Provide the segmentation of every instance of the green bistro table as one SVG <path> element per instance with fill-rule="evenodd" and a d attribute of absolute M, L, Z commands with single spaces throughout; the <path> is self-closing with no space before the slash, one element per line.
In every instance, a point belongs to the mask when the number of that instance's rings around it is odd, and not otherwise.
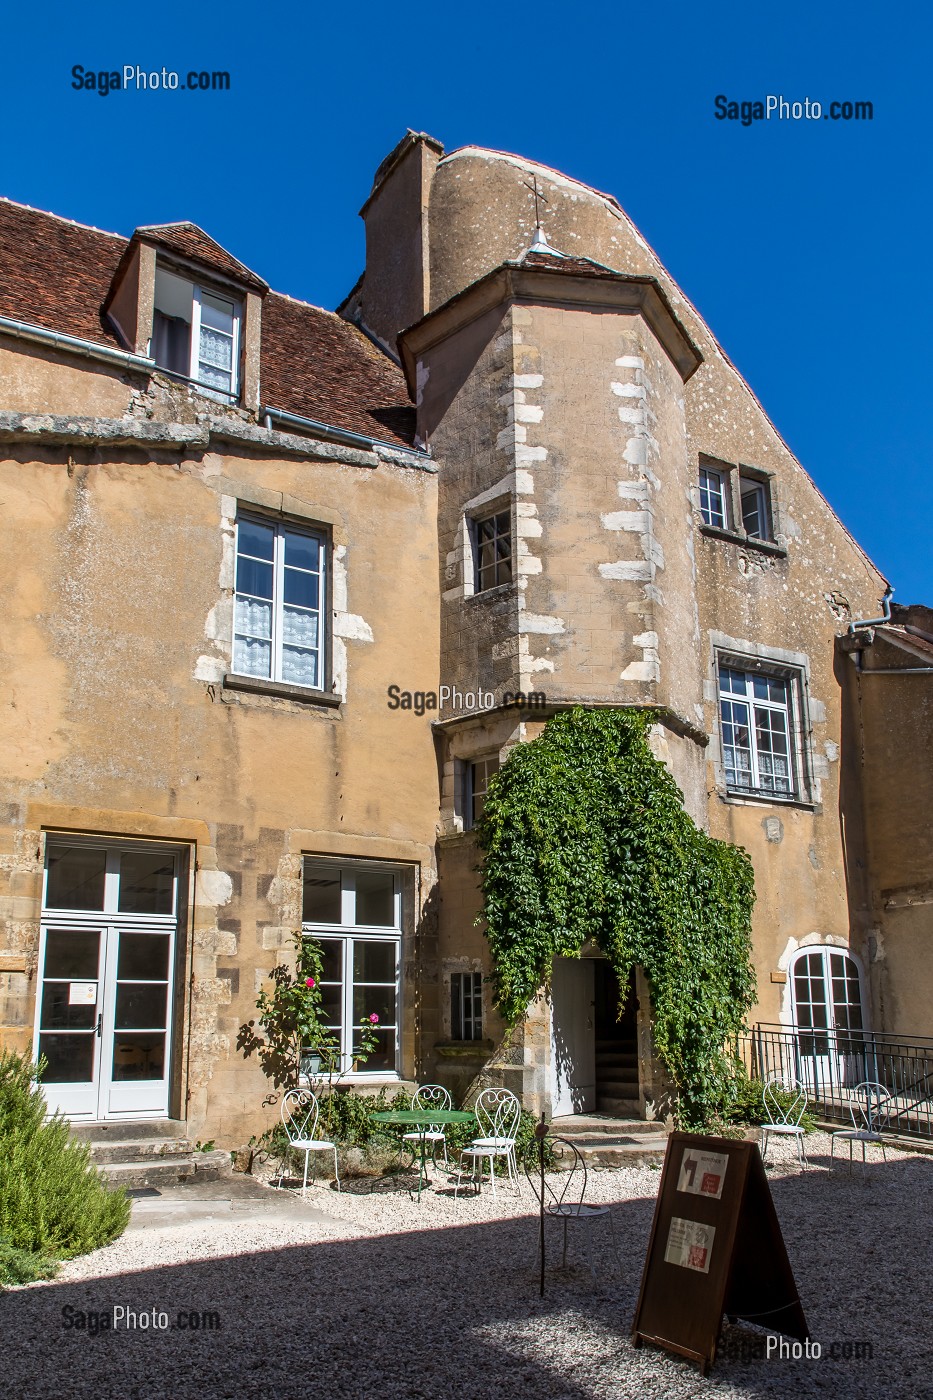
<path fill-rule="evenodd" d="M 441 1128 L 447 1125 L 461 1124 L 470 1122 L 476 1123 L 475 1113 L 467 1110 L 400 1110 L 372 1113 L 372 1121 L 391 1125 L 415 1127 L 424 1129 L 420 1136 L 420 1156 L 417 1195 L 419 1203 L 423 1184 L 428 1184 L 426 1164 L 427 1131 L 435 1127 Z"/>

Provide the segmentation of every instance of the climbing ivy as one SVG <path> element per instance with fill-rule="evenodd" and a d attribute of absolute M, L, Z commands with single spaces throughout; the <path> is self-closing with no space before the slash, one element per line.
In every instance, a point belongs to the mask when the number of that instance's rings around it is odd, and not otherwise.
<path fill-rule="evenodd" d="M 642 965 L 651 986 L 654 1041 L 678 1094 L 678 1120 L 686 1128 L 702 1128 L 729 1102 L 731 1074 L 727 1043 L 741 1028 L 754 998 L 754 977 L 750 962 L 751 913 L 755 897 L 752 864 L 745 850 L 705 835 L 684 810 L 682 795 L 666 767 L 652 755 L 646 739 L 653 717 L 649 711 L 575 709 L 550 720 L 539 738 L 514 747 L 502 769 L 491 780 L 476 833 L 482 851 L 483 920 L 493 956 L 496 1004 L 509 1025 L 521 1019 L 532 999 L 548 984 L 554 957 L 576 957 L 590 940 L 604 952 L 624 989 L 633 966 Z"/>

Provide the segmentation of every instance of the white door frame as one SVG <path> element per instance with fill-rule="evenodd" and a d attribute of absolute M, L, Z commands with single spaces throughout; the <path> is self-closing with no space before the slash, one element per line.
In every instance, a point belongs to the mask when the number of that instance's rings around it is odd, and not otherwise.
<path fill-rule="evenodd" d="M 97 979 L 94 991 L 93 1013 L 95 1029 L 91 1080 L 75 1083 L 44 1080 L 42 1085 L 50 1113 L 59 1110 L 70 1119 L 85 1120 L 166 1118 L 169 1113 L 174 1021 L 174 981 L 178 928 L 180 853 L 177 847 L 148 843 L 98 841 L 64 836 L 49 839 L 49 848 L 91 846 L 106 852 L 104 911 L 43 909 L 41 925 L 34 1031 L 35 1057 L 40 1058 L 42 1034 L 56 1034 L 57 1027 L 42 1028 L 43 995 L 47 980 L 69 986 L 69 1000 L 89 994 L 90 978 L 45 977 L 47 946 L 50 932 L 97 932 L 99 936 Z M 174 888 L 171 914 L 127 914 L 117 911 L 120 854 L 126 851 L 148 850 L 172 857 L 174 864 Z M 115 1079 L 114 1060 L 122 1033 L 132 1046 L 132 1037 L 148 1033 L 165 1034 L 162 1074 L 158 1079 Z M 119 983 L 166 986 L 164 1028 L 127 1026 L 122 1030 L 116 1025 Z M 121 937 L 146 934 L 168 939 L 166 978 L 118 977 Z M 48 860 L 43 898 L 46 903 Z"/>
<path fill-rule="evenodd" d="M 863 1057 L 840 1049 L 838 1042 L 850 1039 L 857 1041 L 862 1031 L 867 1030 L 867 1011 L 863 970 L 859 961 L 848 947 L 832 944 L 810 944 L 799 949 L 792 960 L 789 971 L 791 987 L 791 1010 L 796 1037 L 799 1077 L 809 1092 L 819 1094 L 833 1093 L 864 1077 L 862 1070 Z M 824 1027 L 801 1026 L 799 1022 L 797 990 L 795 975 L 798 965 L 814 954 L 820 956 L 822 968 Z M 854 1028 L 837 1026 L 837 1008 L 855 1003 L 838 1001 L 833 984 L 831 959 L 834 955 L 846 959 L 855 969 L 859 994 L 860 1027 Z M 812 1041 L 809 1052 L 805 1047 Z M 821 1041 L 824 1048 L 817 1049 Z"/>

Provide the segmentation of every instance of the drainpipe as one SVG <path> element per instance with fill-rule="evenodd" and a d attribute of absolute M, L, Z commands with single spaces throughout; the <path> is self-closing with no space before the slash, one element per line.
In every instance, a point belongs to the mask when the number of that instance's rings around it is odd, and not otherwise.
<path fill-rule="evenodd" d="M 59 332 L 0 316 L 0 333 L 63 351 L 149 373 L 155 370 L 155 362 L 148 358 Z"/>
<path fill-rule="evenodd" d="M 887 585 L 882 602 L 883 615 L 879 618 L 852 620 L 847 631 L 851 636 L 856 630 L 890 622 L 891 618 L 891 599 L 895 590 L 893 586 Z"/>

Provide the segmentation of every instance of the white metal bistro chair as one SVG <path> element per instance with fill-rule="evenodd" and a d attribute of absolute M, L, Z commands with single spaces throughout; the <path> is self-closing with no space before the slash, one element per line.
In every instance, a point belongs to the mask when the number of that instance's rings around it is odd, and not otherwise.
<path fill-rule="evenodd" d="M 559 1221 L 563 1226 L 562 1268 L 567 1267 L 568 1228 L 570 1224 L 585 1226 L 584 1238 L 589 1268 L 595 1283 L 596 1278 L 592 1246 L 592 1230 L 598 1220 L 608 1221 L 613 1253 L 621 1275 L 621 1262 L 617 1246 L 611 1208 L 608 1204 L 588 1204 L 584 1199 L 587 1187 L 587 1170 L 585 1160 L 575 1144 L 565 1138 L 555 1137 L 548 1140 L 560 1146 L 562 1159 L 571 1156 L 569 1166 L 562 1160 L 559 1189 L 555 1188 L 552 1177 L 545 1176 L 543 1180 L 544 1200 L 543 1205 L 545 1217 Z M 535 1195 L 541 1201 L 542 1180 L 537 1166 L 525 1161 L 525 1174 Z"/>
<path fill-rule="evenodd" d="M 436 1152 L 439 1143 L 443 1148 L 443 1157 L 445 1168 L 448 1164 L 446 1139 L 442 1124 L 438 1123 L 403 1134 L 403 1141 L 408 1142 L 420 1150 L 430 1144 L 431 1148 L 431 1161 L 436 1167 Z M 442 1086 L 433 1084 L 420 1087 L 411 1099 L 411 1107 L 413 1111 L 428 1111 L 435 1109 L 446 1111 L 452 1109 L 452 1098 L 448 1090 Z"/>
<path fill-rule="evenodd" d="M 833 1133 L 831 1141 L 831 1158 L 834 1158 L 834 1148 L 837 1138 L 849 1142 L 849 1170 L 851 1174 L 853 1158 L 853 1143 L 861 1142 L 863 1168 L 866 1163 L 866 1144 L 875 1143 L 881 1145 L 884 1162 L 886 1158 L 885 1142 L 880 1130 L 882 1123 L 887 1117 L 886 1109 L 891 1097 L 887 1088 L 878 1082 L 864 1081 L 854 1087 L 849 1105 L 853 1125 L 851 1129 L 838 1130 Z"/>
<path fill-rule="evenodd" d="M 337 1148 L 334 1143 L 316 1138 L 319 1109 L 316 1097 L 309 1089 L 291 1089 L 284 1095 L 282 1103 L 282 1118 L 289 1140 L 290 1147 L 303 1152 L 305 1156 L 302 1195 L 306 1195 L 309 1159 L 312 1153 L 332 1152 L 337 1189 L 340 1190 L 337 1156 Z M 277 1184 L 281 1186 L 282 1172 Z"/>
<path fill-rule="evenodd" d="M 807 1102 L 806 1092 L 802 1084 L 795 1078 L 774 1073 L 766 1080 L 763 1090 L 763 1102 L 769 1121 L 761 1126 L 762 1160 L 766 1157 L 770 1138 L 774 1136 L 793 1140 L 796 1144 L 798 1159 L 805 1170 L 808 1165 L 804 1145 L 805 1129 L 800 1125 Z"/>
<path fill-rule="evenodd" d="M 481 1092 L 474 1107 L 480 1135 L 461 1151 L 461 1162 L 454 1194 L 458 1194 L 466 1167 L 465 1162 L 471 1164 L 473 1181 L 478 1193 L 481 1188 L 482 1164 L 488 1158 L 492 1191 L 496 1195 L 495 1161 L 499 1158 L 504 1158 L 509 1179 L 521 1195 L 515 1148 L 515 1143 L 521 1116 L 521 1104 L 515 1094 L 505 1088 L 489 1087 Z"/>

